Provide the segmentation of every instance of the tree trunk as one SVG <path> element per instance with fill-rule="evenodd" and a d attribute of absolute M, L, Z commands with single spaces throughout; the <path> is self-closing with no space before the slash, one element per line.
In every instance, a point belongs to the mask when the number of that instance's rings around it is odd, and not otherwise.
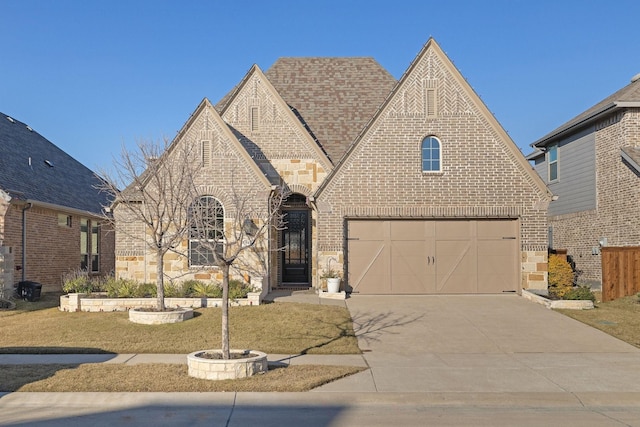
<path fill-rule="evenodd" d="M 162 249 L 158 248 L 156 252 L 157 272 L 157 305 L 156 309 L 159 311 L 165 311 L 164 293 L 164 279 L 163 262 L 164 252 Z"/>
<path fill-rule="evenodd" d="M 223 359 L 230 359 L 229 340 L 229 272 L 230 268 L 228 264 L 225 263 L 222 269 L 223 270 L 222 293 L 222 322 L 221 326 L 222 346 L 222 355 Z"/>

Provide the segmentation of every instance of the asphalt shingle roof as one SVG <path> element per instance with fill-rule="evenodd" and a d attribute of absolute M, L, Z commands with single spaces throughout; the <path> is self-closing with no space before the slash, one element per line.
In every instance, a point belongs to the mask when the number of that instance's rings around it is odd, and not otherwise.
<path fill-rule="evenodd" d="M 100 182 L 93 172 L 25 124 L 0 112 L 0 188 L 15 197 L 66 207 L 98 214 L 101 212 L 102 206 L 108 204 L 107 193 L 101 193 L 95 188 Z"/>
<path fill-rule="evenodd" d="M 341 158 L 350 144 L 373 116 L 397 82 L 376 60 L 370 57 L 285 57 L 279 59 L 266 71 L 265 75 L 283 98 L 296 112 L 308 126 L 334 164 Z"/>
<path fill-rule="evenodd" d="M 560 133 L 584 122 L 588 122 L 588 119 L 609 107 L 614 107 L 616 103 L 635 102 L 640 102 L 640 79 L 637 79 L 614 93 L 580 114 L 533 143 L 532 145 L 544 144 L 547 140 Z"/>

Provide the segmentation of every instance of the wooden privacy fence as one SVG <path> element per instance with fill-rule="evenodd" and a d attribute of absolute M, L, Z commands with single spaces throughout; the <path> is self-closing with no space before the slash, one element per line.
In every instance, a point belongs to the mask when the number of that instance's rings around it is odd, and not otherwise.
<path fill-rule="evenodd" d="M 640 247 L 635 246 L 633 247 L 603 247 L 601 251 L 602 273 L 602 301 L 604 302 L 613 300 L 622 297 L 637 294 L 640 290 Z"/>

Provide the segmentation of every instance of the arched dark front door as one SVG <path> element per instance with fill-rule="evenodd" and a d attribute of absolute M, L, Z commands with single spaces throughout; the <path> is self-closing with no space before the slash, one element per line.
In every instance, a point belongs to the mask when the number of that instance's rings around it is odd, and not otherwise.
<path fill-rule="evenodd" d="M 281 231 L 282 253 L 282 285 L 309 285 L 310 281 L 311 236 L 310 223 L 310 211 L 306 203 L 306 197 L 299 194 L 291 194 L 285 201 L 282 208 L 284 216 L 285 228 Z"/>

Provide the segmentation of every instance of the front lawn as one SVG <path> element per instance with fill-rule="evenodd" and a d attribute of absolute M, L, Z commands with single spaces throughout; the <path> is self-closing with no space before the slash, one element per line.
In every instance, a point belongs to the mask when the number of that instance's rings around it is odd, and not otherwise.
<path fill-rule="evenodd" d="M 637 296 L 631 296 L 617 299 L 613 301 L 605 302 L 599 302 L 600 294 L 596 293 L 598 301 L 595 308 L 591 310 L 556 310 L 566 315 L 589 325 L 617 338 L 637 347 L 640 347 L 640 304 Z"/>
<path fill-rule="evenodd" d="M 184 354 L 203 349 L 220 348 L 221 309 L 217 308 L 196 309 L 194 318 L 181 323 L 162 325 L 142 325 L 129 322 L 127 312 L 99 313 L 68 313 L 57 310 L 59 295 L 45 293 L 39 302 L 17 301 L 17 309 L 8 311 L 0 311 L 0 353 L 165 353 Z M 360 354 L 348 310 L 342 307 L 323 305 L 288 303 L 272 303 L 258 306 L 230 307 L 230 335 L 232 348 L 250 348 L 273 354 Z"/>

